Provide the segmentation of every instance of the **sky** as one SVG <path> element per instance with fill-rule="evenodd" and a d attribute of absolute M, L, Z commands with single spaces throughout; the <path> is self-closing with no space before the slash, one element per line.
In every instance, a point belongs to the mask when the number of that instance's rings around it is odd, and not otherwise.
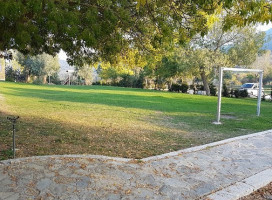
<path fill-rule="evenodd" d="M 265 24 L 261 25 L 263 24 L 257 25 L 257 30 L 262 31 L 267 31 L 267 30 L 272 28 L 272 23 L 270 22 L 269 24 Z M 64 60 L 68 59 L 67 58 L 67 55 L 66 54 L 62 49 L 59 53 L 59 59 Z"/>
<path fill-rule="evenodd" d="M 67 58 L 67 57 L 66 53 L 62 50 L 61 49 L 58 55 L 60 60 L 66 60 Z"/>
<path fill-rule="evenodd" d="M 257 25 L 257 30 L 262 31 L 266 31 L 272 28 L 272 23 L 270 22 L 271 23 L 267 24 L 261 25 L 263 24 Z"/>

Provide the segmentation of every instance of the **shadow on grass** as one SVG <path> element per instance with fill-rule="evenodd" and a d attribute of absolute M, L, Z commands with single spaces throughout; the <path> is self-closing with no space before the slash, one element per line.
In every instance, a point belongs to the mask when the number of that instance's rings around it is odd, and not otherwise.
<path fill-rule="evenodd" d="M 215 113 L 217 108 L 217 97 L 207 97 L 195 96 L 184 94 L 175 94 L 175 96 L 168 96 L 163 93 L 158 93 L 152 92 L 152 96 L 143 95 L 123 94 L 116 94 L 112 93 L 100 92 L 100 90 L 87 88 L 78 90 L 79 86 L 75 88 L 79 91 L 68 90 L 70 91 L 60 90 L 50 90 L 45 88 L 41 89 L 10 87 L 4 87 L 9 90 L 1 91 L 1 93 L 20 97 L 24 97 L 28 98 L 31 97 L 42 99 L 49 101 L 63 101 L 76 103 L 97 104 L 120 107 L 129 108 L 144 109 L 157 111 L 170 112 L 178 112 Z M 238 100 L 238 101 L 230 103 L 225 103 L 224 106 L 235 106 L 235 104 L 240 105 L 246 110 L 253 107 L 255 102 L 249 101 L 242 102 Z M 135 89 L 136 92 L 144 90 Z M 237 112 L 236 107 L 232 112 Z M 127 91 L 122 88 L 122 92 Z M 242 108 L 237 107 L 238 111 Z M 84 90 L 86 92 L 79 92 Z M 117 88 L 111 88 L 113 90 Z M 131 92 L 131 90 L 126 90 Z"/>
<path fill-rule="evenodd" d="M 210 97 L 194 96 L 183 94 L 177 94 L 165 93 L 135 89 L 129 89 L 109 87 L 88 87 L 42 86 L 38 86 L 28 85 L 33 88 L 23 88 L 17 87 L 14 83 L 14 87 L 5 86 L 1 93 L 18 99 L 18 101 L 29 98 L 31 100 L 64 104 L 73 103 L 81 103 L 84 110 L 84 105 L 93 104 L 127 108 L 130 113 L 132 108 L 154 111 L 155 118 L 151 120 L 147 117 L 140 120 L 147 120 L 152 124 L 162 127 L 169 128 L 162 131 L 155 131 L 143 134 L 136 132 L 139 130 L 123 130 L 119 132 L 112 132 L 103 128 L 105 127 L 97 128 L 85 125 L 74 124 L 72 120 L 68 122 L 52 120 L 43 117 L 37 118 L 23 116 L 18 123 L 18 143 L 19 153 L 20 157 L 38 155 L 65 154 L 99 154 L 113 156 L 136 158 L 141 158 L 164 153 L 222 139 L 239 135 L 251 133 L 255 130 L 260 130 L 271 126 L 271 112 L 269 116 L 271 105 L 265 104 L 264 111 L 266 118 L 255 118 L 255 101 L 251 100 L 225 99 L 223 107 L 234 115 L 241 115 L 240 112 L 246 115 L 245 119 L 238 121 L 230 120 L 221 126 L 217 126 L 211 125 L 211 121 L 215 118 L 217 97 Z M 5 148 L 11 144 L 11 138 L 8 130 L 4 127 L 9 126 L 6 120 L 7 113 L 0 113 L 0 144 Z M 192 137 L 184 137 L 184 134 L 176 134 L 169 129 L 181 129 L 185 127 L 179 122 L 184 122 L 190 125 L 185 129 L 192 133 Z M 143 96 L 135 93 L 134 92 L 143 92 Z M 225 134 L 223 137 L 221 133 Z"/>
<path fill-rule="evenodd" d="M 21 117 L 16 126 L 16 148 L 18 148 L 17 157 L 22 157 L 44 155 L 80 154 L 89 154 L 131 158 L 142 158 L 173 151 L 188 147 L 191 145 L 191 140 L 181 135 L 173 135 L 170 133 L 155 132 L 147 133 L 139 133 L 131 131 L 119 132 L 112 132 L 104 128 L 97 128 L 88 126 L 84 127 L 68 122 L 67 123 L 41 118 Z M 6 159 L 11 158 L 9 153 L 12 146 L 12 134 L 9 121 L 6 120 L 6 117 L 11 115 L 3 112 L 0 115 L 0 129 L 2 130 L 0 133 L 0 159 Z M 146 137 L 146 141 L 142 139 Z"/>

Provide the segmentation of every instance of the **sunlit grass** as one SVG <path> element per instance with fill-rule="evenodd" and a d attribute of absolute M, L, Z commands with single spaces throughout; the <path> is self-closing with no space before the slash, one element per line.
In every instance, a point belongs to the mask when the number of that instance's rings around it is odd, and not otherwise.
<path fill-rule="evenodd" d="M 0 82 L 0 150 L 4 152 L 11 148 L 11 124 L 5 119 L 9 115 L 19 115 L 20 119 L 17 128 L 18 156 L 26 156 L 56 154 L 99 154 L 124 157 L 139 158 L 160 154 L 227 138 L 272 128 L 272 102 L 262 102 L 261 117 L 255 116 L 257 99 L 239 99 L 223 98 L 222 103 L 223 125 L 217 126 L 212 124 L 216 117 L 217 98 L 204 96 L 136 89 L 95 86 L 39 86 L 27 84 Z"/>

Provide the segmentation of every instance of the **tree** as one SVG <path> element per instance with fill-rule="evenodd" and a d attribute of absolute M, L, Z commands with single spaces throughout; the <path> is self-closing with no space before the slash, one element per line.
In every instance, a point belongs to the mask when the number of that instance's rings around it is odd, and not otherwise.
<path fill-rule="evenodd" d="M 26 76 L 26 81 L 29 82 L 31 76 L 35 76 L 39 78 L 39 79 L 43 78 L 42 82 L 44 83 L 46 82 L 46 78 L 47 76 L 51 76 L 59 71 L 60 66 L 58 60 L 58 56 L 54 57 L 44 53 L 40 55 L 34 56 L 25 56 L 21 53 L 20 52 L 16 52 L 16 54 L 15 58 L 19 63 L 19 64 L 23 66 L 23 70 Z"/>
<path fill-rule="evenodd" d="M 195 73 L 198 72 L 201 77 L 207 95 L 210 95 L 209 83 L 213 70 L 219 68 L 217 67 L 226 66 L 233 67 L 238 65 L 241 66 L 249 65 L 251 63 L 255 60 L 264 41 L 264 33 L 257 33 L 254 28 L 246 27 L 241 28 L 237 27 L 234 27 L 228 31 L 224 31 L 224 22 L 221 20 L 219 20 L 204 37 L 197 36 L 191 41 L 189 50 L 188 55 L 188 65 L 187 70 Z"/>
<path fill-rule="evenodd" d="M 211 0 L 181 1 L 127 0 L 75 0 L 59 1 L 45 0 L 41 1 L 35 0 L 28 1 L 24 0 L 2 0 L 0 3 L 0 52 L 9 49 L 16 49 L 25 54 L 32 54 L 37 55 L 44 52 L 48 54 L 54 55 L 61 49 L 68 53 L 69 61 L 79 65 L 83 62 L 97 61 L 100 57 L 104 60 L 111 61 L 115 59 L 115 55 L 121 52 L 125 52 L 128 48 L 136 47 L 142 50 L 148 50 L 149 46 L 157 48 L 166 43 L 171 46 L 177 43 L 182 44 L 188 43 L 189 40 L 198 33 L 202 35 L 206 34 L 211 26 L 214 22 L 217 14 L 223 10 L 225 11 L 224 30 L 228 29 L 234 25 L 243 26 L 250 23 L 263 22 L 268 23 L 271 19 L 272 8 L 269 1 L 263 0 Z"/>
<path fill-rule="evenodd" d="M 85 85 L 91 85 L 93 80 L 93 71 L 92 66 L 85 64 L 84 66 L 80 67 L 76 67 L 76 73 L 79 78 L 84 80 Z"/>
<path fill-rule="evenodd" d="M 193 73 L 198 74 L 200 75 L 203 82 L 204 90 L 205 90 L 207 95 L 210 95 L 210 90 L 209 83 L 212 76 L 211 77 L 214 68 L 217 68 L 221 66 L 228 66 L 228 59 L 227 55 L 224 54 L 218 50 L 214 51 L 207 49 L 189 49 L 187 53 L 188 56 L 187 61 L 187 70 L 190 70 L 192 74 Z"/>
<path fill-rule="evenodd" d="M 239 38 L 235 43 L 230 46 L 230 48 L 227 53 L 228 54 L 233 65 L 236 65 L 242 67 L 247 67 L 255 61 L 258 55 L 260 55 L 265 52 L 260 48 L 263 46 L 265 37 L 265 32 L 257 33 L 255 29 L 249 28 L 248 28 L 243 31 L 243 37 Z"/>
<path fill-rule="evenodd" d="M 44 77 L 45 79 L 48 75 L 48 79 L 49 77 L 48 83 L 51 83 L 51 78 L 52 76 L 55 77 L 59 71 L 60 69 L 59 59 L 58 56 L 54 56 L 54 57 L 48 54 L 43 53 L 41 56 L 44 63 L 44 68 L 43 70 L 46 76 Z M 45 83 L 46 81 L 44 80 L 43 82 Z"/>
<path fill-rule="evenodd" d="M 271 51 L 268 50 L 263 54 L 257 57 L 255 61 L 249 67 L 249 68 L 260 69 L 264 71 L 264 83 L 270 83 L 272 80 L 272 58 Z"/>

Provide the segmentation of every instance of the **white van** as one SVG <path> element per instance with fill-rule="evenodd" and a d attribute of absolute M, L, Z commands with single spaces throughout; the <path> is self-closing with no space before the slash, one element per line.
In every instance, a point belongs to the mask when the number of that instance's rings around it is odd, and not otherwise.
<path fill-rule="evenodd" d="M 242 90 L 247 90 L 249 96 L 258 96 L 259 87 L 259 83 L 246 83 L 242 85 L 239 90 L 241 91 Z M 261 95 L 265 94 L 264 93 L 264 89 L 262 87 L 262 93 Z"/>

